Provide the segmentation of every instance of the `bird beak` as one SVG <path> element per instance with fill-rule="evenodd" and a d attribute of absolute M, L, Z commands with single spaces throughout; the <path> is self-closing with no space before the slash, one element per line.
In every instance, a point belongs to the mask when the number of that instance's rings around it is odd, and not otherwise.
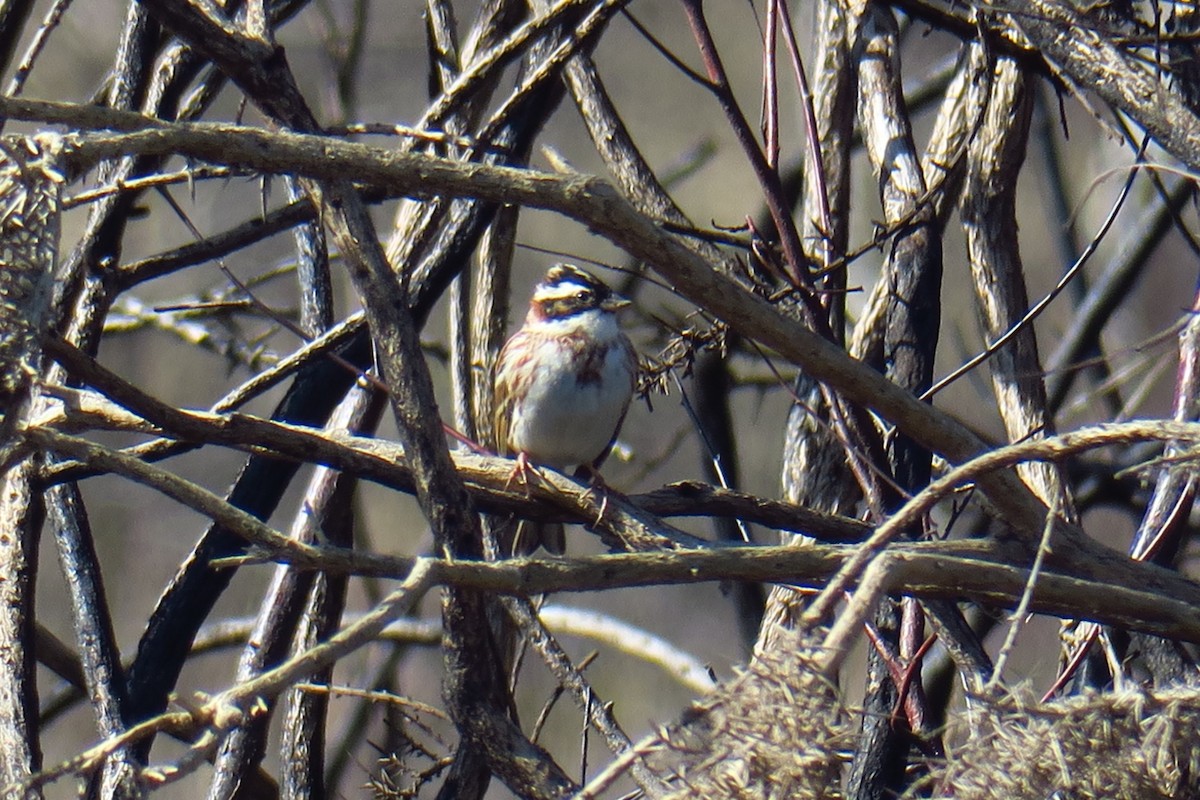
<path fill-rule="evenodd" d="M 618 295 L 613 295 L 601 302 L 601 308 L 606 311 L 617 311 L 630 305 L 631 301 Z"/>

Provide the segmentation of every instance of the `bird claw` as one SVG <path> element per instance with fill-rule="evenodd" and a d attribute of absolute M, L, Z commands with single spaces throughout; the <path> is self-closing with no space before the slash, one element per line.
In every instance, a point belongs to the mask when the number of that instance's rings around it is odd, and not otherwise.
<path fill-rule="evenodd" d="M 604 518 L 608 506 L 610 490 L 600 473 L 591 465 L 581 466 L 577 474 L 583 473 L 587 476 L 589 485 L 582 497 L 586 500 L 598 496 L 600 500 L 600 508 L 593 526 L 598 526 Z"/>
<path fill-rule="evenodd" d="M 515 479 L 519 478 L 526 497 L 529 497 L 531 483 L 530 476 L 538 474 L 536 468 L 530 463 L 527 453 L 521 452 L 516 455 L 516 463 L 505 484 L 505 490 L 507 491 Z"/>
<path fill-rule="evenodd" d="M 599 526 L 605 515 L 609 499 L 609 494 L 606 487 L 603 492 L 598 513 L 595 522 L 593 523 L 593 527 Z"/>

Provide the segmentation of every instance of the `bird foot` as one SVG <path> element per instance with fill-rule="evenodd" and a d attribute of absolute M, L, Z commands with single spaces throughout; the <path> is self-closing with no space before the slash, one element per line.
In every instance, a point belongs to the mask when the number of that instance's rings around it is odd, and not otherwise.
<path fill-rule="evenodd" d="M 537 468 L 529 461 L 528 455 L 524 452 L 519 452 L 516 457 L 513 470 L 505 484 L 505 490 L 509 489 L 514 481 L 519 478 L 526 497 L 530 496 L 531 476 L 538 476 Z"/>
<path fill-rule="evenodd" d="M 576 478 L 587 477 L 589 485 L 583 496 L 584 499 L 598 496 L 600 503 L 599 510 L 593 526 L 597 526 L 603 520 L 609 500 L 610 489 L 597 469 L 591 465 L 581 465 L 576 473 Z"/>

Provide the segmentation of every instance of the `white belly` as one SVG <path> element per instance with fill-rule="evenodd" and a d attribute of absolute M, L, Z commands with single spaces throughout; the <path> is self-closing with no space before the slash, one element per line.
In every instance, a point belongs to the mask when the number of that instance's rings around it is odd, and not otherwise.
<path fill-rule="evenodd" d="M 620 347 L 614 346 L 609 349 L 600 371 L 600 381 L 578 382 L 576 370 L 555 359 L 553 364 L 544 362 L 533 382 L 526 402 L 518 404 L 510 423 L 510 441 L 514 450 L 527 453 L 531 461 L 562 470 L 568 467 L 589 464 L 605 453 L 613 438 L 630 399 L 631 376 L 625 355 Z"/>

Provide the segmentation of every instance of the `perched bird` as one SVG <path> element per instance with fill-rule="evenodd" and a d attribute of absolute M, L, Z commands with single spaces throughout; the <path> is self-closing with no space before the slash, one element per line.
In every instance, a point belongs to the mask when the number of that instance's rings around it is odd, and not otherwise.
<path fill-rule="evenodd" d="M 574 466 L 593 473 L 609 452 L 632 399 L 638 364 L 634 347 L 618 325 L 617 312 L 630 303 L 588 272 L 570 264 L 555 264 L 535 289 L 524 325 L 506 342 L 497 359 L 494 384 L 496 442 L 503 453 L 517 455 L 516 473 L 528 479 L 529 463 L 565 470 Z M 561 523 L 522 523 L 513 548 L 515 553 L 529 553 L 541 543 L 550 553 L 561 554 L 565 546 Z"/>

